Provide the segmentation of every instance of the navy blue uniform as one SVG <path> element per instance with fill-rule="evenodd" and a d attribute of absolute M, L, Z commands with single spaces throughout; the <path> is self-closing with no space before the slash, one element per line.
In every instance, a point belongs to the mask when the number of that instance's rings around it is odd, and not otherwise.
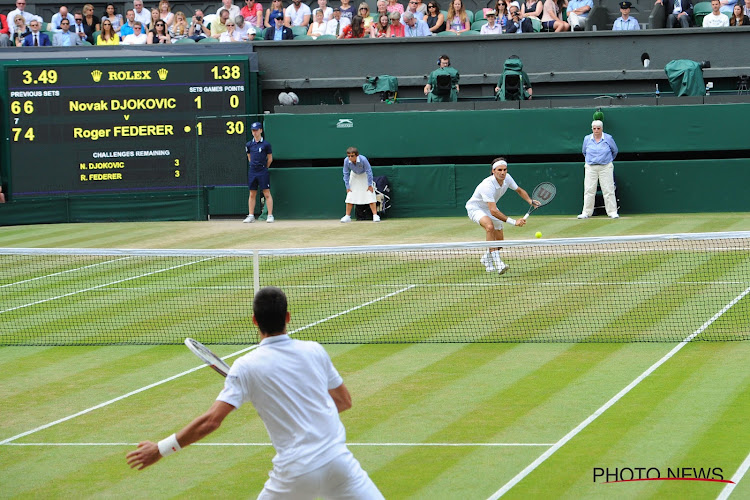
<path fill-rule="evenodd" d="M 270 188 L 270 177 L 267 164 L 268 160 L 268 155 L 272 153 L 272 148 L 269 142 L 262 139 L 260 142 L 256 142 L 254 138 L 246 144 L 246 152 L 250 157 L 248 169 L 248 183 L 249 189 L 254 191 L 259 189 L 264 190 Z"/>

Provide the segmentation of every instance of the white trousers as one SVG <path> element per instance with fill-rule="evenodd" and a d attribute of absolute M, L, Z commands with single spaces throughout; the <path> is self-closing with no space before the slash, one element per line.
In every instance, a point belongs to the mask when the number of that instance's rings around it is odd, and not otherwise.
<path fill-rule="evenodd" d="M 285 479 L 271 474 L 258 498 L 260 500 L 314 500 L 318 498 L 349 500 L 383 500 L 384 497 L 353 455 L 349 452 L 339 456 L 327 464 L 315 470 L 297 477 Z"/>
<path fill-rule="evenodd" d="M 617 214 L 617 207 L 613 174 L 613 163 L 603 165 L 593 165 L 585 164 L 583 207 L 582 214 L 589 216 L 593 214 L 595 199 L 597 188 L 597 182 L 601 187 L 602 193 L 604 198 L 605 208 L 608 216 L 612 216 Z"/>
<path fill-rule="evenodd" d="M 571 12 L 572 13 L 567 14 L 567 20 L 569 23 L 571 27 L 571 29 L 579 25 L 583 27 L 585 23 L 587 16 L 582 17 L 576 14 Z"/>

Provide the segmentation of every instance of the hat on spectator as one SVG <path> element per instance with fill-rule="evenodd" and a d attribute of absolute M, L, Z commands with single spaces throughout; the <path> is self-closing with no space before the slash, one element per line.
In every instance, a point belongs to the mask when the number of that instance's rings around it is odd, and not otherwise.
<path fill-rule="evenodd" d="M 518 8 L 520 11 L 520 6 L 519 2 L 515 1 L 512 1 L 509 5 L 509 9 L 512 6 L 514 6 Z"/>
<path fill-rule="evenodd" d="M 262 124 L 259 122 L 255 122 L 251 124 L 251 130 L 258 130 L 262 129 Z"/>
<path fill-rule="evenodd" d="M 497 15 L 496 11 L 492 10 L 490 11 L 488 11 L 485 15 L 485 17 L 496 17 Z"/>
<path fill-rule="evenodd" d="M 619 3 L 619 8 L 622 9 L 627 9 L 631 8 L 632 4 L 631 2 L 627 1 L 623 1 Z"/>

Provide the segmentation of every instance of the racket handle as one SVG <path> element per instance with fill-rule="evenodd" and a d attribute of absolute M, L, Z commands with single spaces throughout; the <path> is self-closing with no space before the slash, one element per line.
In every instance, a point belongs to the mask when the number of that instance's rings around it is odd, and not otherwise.
<path fill-rule="evenodd" d="M 531 213 L 526 213 L 523 217 L 524 220 L 527 220 L 530 214 Z"/>

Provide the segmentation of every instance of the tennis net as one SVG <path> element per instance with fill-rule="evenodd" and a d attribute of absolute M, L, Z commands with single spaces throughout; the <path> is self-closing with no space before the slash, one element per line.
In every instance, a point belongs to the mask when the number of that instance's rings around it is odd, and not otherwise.
<path fill-rule="evenodd" d="M 295 337 L 327 343 L 532 342 L 678 342 L 686 339 L 722 341 L 750 340 L 750 232 L 517 241 L 505 241 L 499 255 L 510 268 L 504 275 L 487 271 L 480 261 L 492 242 L 273 250 L 184 250 L 0 249 L 0 345 L 180 344 L 187 336 L 209 344 L 250 344 L 258 341 L 251 320 L 252 297 L 259 286 L 281 286 L 289 297 L 292 320 L 288 329 Z"/>

